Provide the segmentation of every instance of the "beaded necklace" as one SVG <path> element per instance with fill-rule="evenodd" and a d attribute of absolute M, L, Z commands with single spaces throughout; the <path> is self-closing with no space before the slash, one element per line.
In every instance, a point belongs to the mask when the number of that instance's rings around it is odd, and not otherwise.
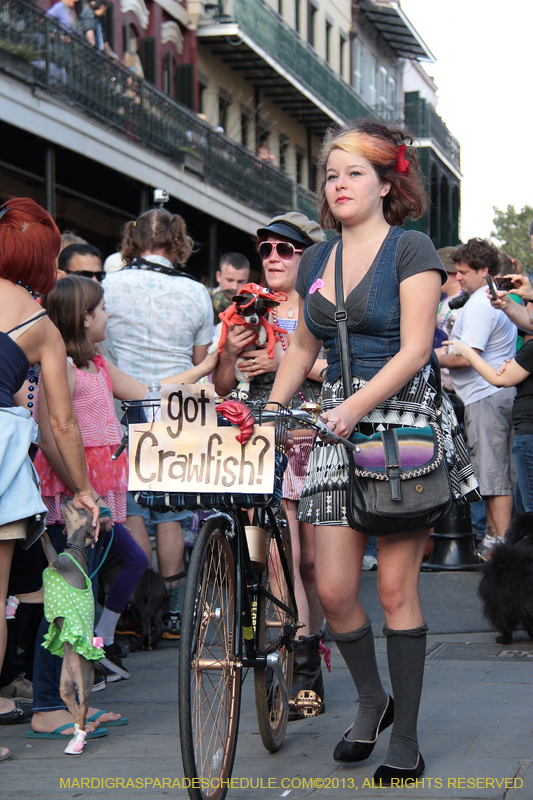
<path fill-rule="evenodd" d="M 452 309 L 448 308 L 448 310 L 437 328 L 440 332 L 442 330 L 445 324 L 452 313 Z M 441 311 L 444 303 L 448 297 L 446 294 L 441 302 L 440 302 L 437 313 L 437 318 Z"/>
<path fill-rule="evenodd" d="M 287 349 L 287 345 L 285 341 L 283 333 L 278 333 L 279 339 L 284 353 Z M 272 312 L 273 321 L 276 326 L 278 321 L 277 309 L 273 307 Z M 301 390 L 298 390 L 298 394 L 302 402 L 305 402 L 305 398 Z"/>
<path fill-rule="evenodd" d="M 27 406 L 31 416 L 33 416 L 33 412 L 35 392 L 35 385 L 37 381 L 35 365 L 29 367 L 26 378 L 29 382 L 29 390 Z M 37 294 L 27 285 L 23 285 L 20 280 L 16 283 L 26 289 L 35 300 L 37 298 Z"/>
<path fill-rule="evenodd" d="M 37 298 L 37 294 L 27 285 L 22 284 L 21 280 L 17 281 L 17 285 L 18 285 L 26 289 L 35 300 Z"/>

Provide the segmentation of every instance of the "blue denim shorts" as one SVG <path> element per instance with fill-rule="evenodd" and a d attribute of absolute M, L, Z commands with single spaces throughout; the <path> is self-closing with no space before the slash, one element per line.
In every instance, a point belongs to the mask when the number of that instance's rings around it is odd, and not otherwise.
<path fill-rule="evenodd" d="M 166 513 L 159 512 L 152 509 L 144 508 L 138 505 L 133 497 L 133 493 L 128 491 L 127 494 L 127 505 L 126 516 L 140 516 L 144 518 L 146 522 L 150 522 L 157 524 L 162 522 L 181 521 L 186 519 L 191 516 L 191 510 L 186 510 L 177 512 L 169 511 Z"/>

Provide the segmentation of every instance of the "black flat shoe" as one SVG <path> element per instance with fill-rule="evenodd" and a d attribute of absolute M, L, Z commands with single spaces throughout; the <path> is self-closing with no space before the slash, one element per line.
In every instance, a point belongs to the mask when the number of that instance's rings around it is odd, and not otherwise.
<path fill-rule="evenodd" d="M 18 700 L 14 700 L 15 707 L 12 711 L 0 714 L 0 725 L 7 725 L 27 722 L 32 718 L 33 714 L 32 707 Z"/>
<path fill-rule="evenodd" d="M 425 764 L 422 756 L 419 752 L 417 763 L 415 767 L 411 769 L 400 768 L 387 765 L 381 765 L 376 771 L 373 778 L 374 783 L 380 787 L 390 787 L 392 784 L 392 780 L 398 781 L 410 779 L 417 779 L 425 771 Z M 404 784 L 398 784 L 401 786 Z"/>
<path fill-rule="evenodd" d="M 352 763 L 366 760 L 370 755 L 374 748 L 379 734 L 393 723 L 394 717 L 394 702 L 393 698 L 389 696 L 387 705 L 384 710 L 376 729 L 374 738 L 370 741 L 347 741 L 346 736 L 350 731 L 352 726 L 345 731 L 343 738 L 336 746 L 333 756 L 335 761 L 342 763 Z"/>

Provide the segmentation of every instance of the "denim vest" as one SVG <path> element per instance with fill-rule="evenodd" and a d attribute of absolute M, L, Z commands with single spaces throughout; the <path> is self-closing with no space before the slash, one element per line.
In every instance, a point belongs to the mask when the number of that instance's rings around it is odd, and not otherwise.
<path fill-rule="evenodd" d="M 354 324 L 348 323 L 351 369 L 352 375 L 369 381 L 400 349 L 400 314 L 399 281 L 396 262 L 397 247 L 401 237 L 405 233 L 404 229 L 393 227 L 387 236 L 373 275 L 364 313 L 360 320 Z M 331 325 L 324 326 L 313 320 L 309 310 L 309 288 L 322 275 L 332 250 L 341 237 L 336 237 L 319 248 L 310 271 L 307 285 L 304 309 L 305 321 L 309 330 L 318 340 L 322 340 L 328 353 L 327 362 L 326 379 L 331 383 L 341 376 L 338 333 L 337 326 L 332 316 Z"/>

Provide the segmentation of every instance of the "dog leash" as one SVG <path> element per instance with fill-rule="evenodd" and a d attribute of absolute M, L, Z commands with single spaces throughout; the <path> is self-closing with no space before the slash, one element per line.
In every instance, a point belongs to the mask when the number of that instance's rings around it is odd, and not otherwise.
<path fill-rule="evenodd" d="M 109 553 L 111 546 L 113 542 L 114 534 L 114 527 L 112 527 L 110 539 L 104 554 L 103 555 L 98 566 L 89 577 L 90 582 L 93 579 L 104 563 Z M 101 506 L 100 509 L 100 517 L 104 516 L 111 516 L 111 512 L 109 508 Z"/>

